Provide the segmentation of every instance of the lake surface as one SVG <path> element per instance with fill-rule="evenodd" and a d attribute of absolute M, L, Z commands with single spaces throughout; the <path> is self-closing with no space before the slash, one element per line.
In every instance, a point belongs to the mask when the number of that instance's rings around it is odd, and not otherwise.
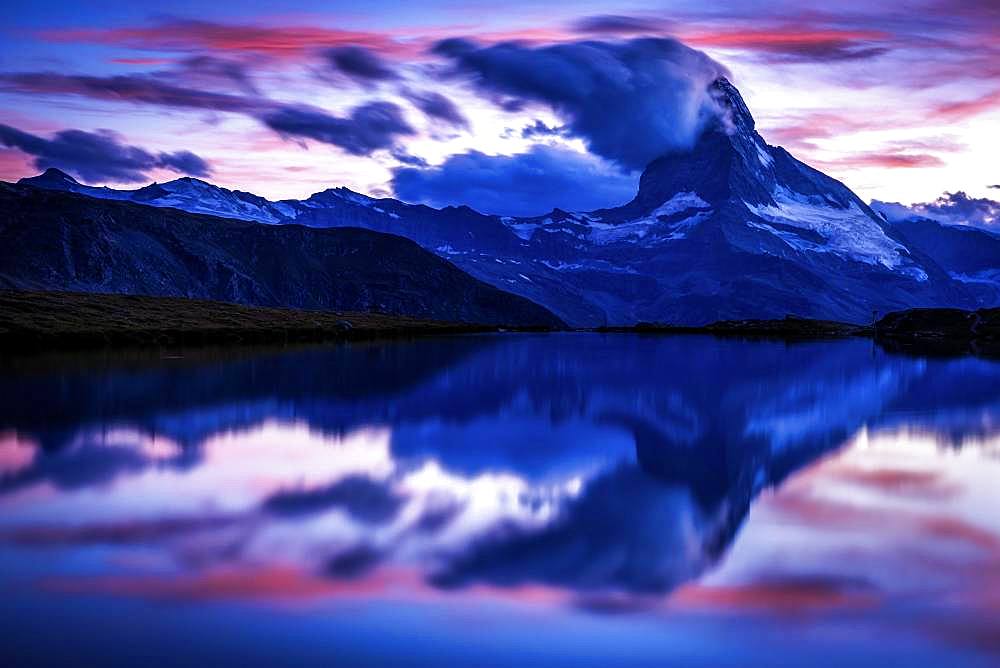
<path fill-rule="evenodd" d="M 930 359 L 888 354 L 867 340 L 789 344 L 681 336 L 555 334 L 472 336 L 283 351 L 65 357 L 57 360 L 5 360 L 0 386 L 0 637 L 4 665 L 361 665 L 996 666 L 1000 660 L 1000 363 L 971 357 Z"/>

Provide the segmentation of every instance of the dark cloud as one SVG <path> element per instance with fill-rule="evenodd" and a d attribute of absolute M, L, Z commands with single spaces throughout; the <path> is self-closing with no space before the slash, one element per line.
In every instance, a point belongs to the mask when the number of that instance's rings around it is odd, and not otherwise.
<path fill-rule="evenodd" d="M 498 107 L 510 113 L 515 113 L 524 109 L 528 104 L 523 100 L 515 98 L 511 98 L 493 97 L 492 102 Z"/>
<path fill-rule="evenodd" d="M 536 119 L 533 124 L 523 127 L 520 134 L 522 138 L 529 139 L 540 137 L 555 136 L 564 136 L 567 130 L 563 127 L 549 126 L 540 120 Z"/>
<path fill-rule="evenodd" d="M 458 555 L 431 578 L 438 587 L 451 588 L 484 582 L 503 587 L 539 583 L 573 590 L 583 594 L 590 592 L 664 593 L 693 578 L 716 561 L 733 537 L 749 505 L 740 503 L 737 512 L 704 514 L 680 486 L 665 484 L 631 466 L 623 466 L 590 482 L 579 498 L 568 503 L 555 521 L 539 529 L 524 529 L 513 526 L 498 526 Z"/>
<path fill-rule="evenodd" d="M 194 176 L 207 177 L 210 172 L 209 164 L 197 155 L 189 151 L 179 151 L 171 153 L 161 153 L 157 156 L 161 167 L 174 171 Z"/>
<path fill-rule="evenodd" d="M 927 218 L 948 224 L 967 225 L 992 230 L 1000 229 L 1000 202 L 985 198 L 974 198 L 962 191 L 946 193 L 933 202 L 915 204 L 908 206 L 897 203 L 877 201 L 872 201 L 872 207 L 890 221 L 896 221 L 914 217 Z"/>
<path fill-rule="evenodd" d="M 343 46 L 325 50 L 324 55 L 332 67 L 339 72 L 361 83 L 368 83 L 393 80 L 399 77 L 393 68 L 381 57 L 369 49 L 359 46 Z"/>
<path fill-rule="evenodd" d="M 709 47 L 742 51 L 753 54 L 760 60 L 770 63 L 789 63 L 804 62 L 821 63 L 872 59 L 889 52 L 889 47 L 880 44 L 893 36 L 881 30 L 865 29 L 844 29 L 833 26 L 802 23 L 785 23 L 777 25 L 767 25 L 753 29 L 728 29 L 696 33 L 685 37 L 685 41 L 701 47 Z"/>
<path fill-rule="evenodd" d="M 0 538 L 22 545 L 35 546 L 156 543 L 178 537 L 201 532 L 212 532 L 238 524 L 240 518 L 229 516 L 207 516 L 203 517 L 173 517 L 144 520 L 133 520 L 117 523 L 72 525 L 32 526 L 16 529 L 5 534 L 0 534 Z"/>
<path fill-rule="evenodd" d="M 432 119 L 443 121 L 451 126 L 468 129 L 469 125 L 468 119 L 448 97 L 433 91 L 406 91 L 405 95 L 415 106 Z"/>
<path fill-rule="evenodd" d="M 173 108 L 190 108 L 243 114 L 255 118 L 283 136 L 307 138 L 335 145 L 354 155 L 368 155 L 376 150 L 394 146 L 397 136 L 414 134 L 399 107 L 391 102 L 381 101 L 370 102 L 356 107 L 345 117 L 336 116 L 314 107 L 281 103 L 257 96 L 204 91 L 180 85 L 174 82 L 178 74 L 151 76 L 128 75 L 108 77 L 65 75 L 47 72 L 0 75 L 0 89 L 16 92 L 79 95 L 94 99 L 155 105 Z"/>
<path fill-rule="evenodd" d="M 367 574 L 377 566 L 385 558 L 383 554 L 371 546 L 362 544 L 351 548 L 335 556 L 328 561 L 324 570 L 328 576 L 338 579 L 352 579 L 361 577 Z"/>
<path fill-rule="evenodd" d="M 0 477 L 0 494 L 10 493 L 38 483 L 46 483 L 60 489 L 74 490 L 107 483 L 124 474 L 143 470 L 150 463 L 143 455 L 130 448 L 102 447 L 72 449 L 51 454 L 36 455 L 30 466 L 11 475 Z"/>
<path fill-rule="evenodd" d="M 206 91 L 175 84 L 153 76 L 133 75 L 122 75 L 106 77 L 78 75 L 67 75 L 51 72 L 24 72 L 0 75 L 0 90 L 31 94 L 60 94 L 77 95 L 93 99 L 141 104 L 149 104 L 177 108 L 189 108 L 228 112 L 250 113 L 260 107 L 262 101 L 253 97 Z"/>
<path fill-rule="evenodd" d="M 432 534 L 441 531 L 451 523 L 465 508 L 464 504 L 450 498 L 448 499 L 438 499 L 425 509 L 416 522 L 414 528 L 419 532 Z"/>
<path fill-rule="evenodd" d="M 392 157 L 401 163 L 413 167 L 417 167 L 424 168 L 429 167 L 429 163 L 422 157 L 414 155 L 402 149 L 398 149 L 391 153 Z"/>
<path fill-rule="evenodd" d="M 704 54 L 671 39 L 643 38 L 620 42 L 587 41 L 538 47 L 508 42 L 485 47 L 464 39 L 447 39 L 436 44 L 433 52 L 451 61 L 457 73 L 466 76 L 488 96 L 522 99 L 548 105 L 565 120 L 568 130 L 585 141 L 592 152 L 629 169 L 641 169 L 665 152 L 690 148 L 706 124 L 720 112 L 706 89 L 716 78 L 727 75 L 726 69 Z"/>
<path fill-rule="evenodd" d="M 991 185 L 986 186 L 991 189 L 1000 189 L 1000 184 L 995 184 Z"/>
<path fill-rule="evenodd" d="M 180 62 L 176 71 L 169 72 L 167 76 L 175 76 L 189 86 L 194 85 L 204 88 L 231 86 L 237 91 L 247 95 L 258 95 L 259 93 L 252 79 L 249 68 L 243 63 L 238 61 L 209 55 L 200 55 L 184 59 Z"/>
<path fill-rule="evenodd" d="M 585 17 L 574 22 L 571 27 L 577 32 L 593 34 L 615 34 L 620 35 L 650 33 L 662 33 L 670 28 L 670 22 L 649 17 L 642 17 L 623 15 L 594 15 L 596 16 Z"/>
<path fill-rule="evenodd" d="M 263 505 L 266 510 L 275 514 L 289 516 L 297 516 L 318 513 L 333 509 L 341 509 L 360 521 L 372 524 L 382 524 L 394 518 L 404 500 L 383 483 L 377 482 L 365 476 L 349 476 L 330 485 L 317 489 L 279 492 L 266 500 Z"/>
<path fill-rule="evenodd" d="M 523 216 L 543 214 L 555 208 L 571 210 L 590 210 L 624 203 L 634 196 L 637 184 L 637 175 L 624 174 L 596 157 L 568 149 L 537 144 L 529 152 L 510 156 L 491 156 L 476 151 L 451 156 L 441 165 L 427 169 L 401 168 L 394 170 L 392 186 L 397 196 L 406 201 L 438 206 L 465 204 L 483 213 Z"/>
<path fill-rule="evenodd" d="M 284 106 L 260 116 L 260 120 L 267 126 L 283 135 L 308 138 L 337 146 L 354 155 L 370 155 L 373 151 L 394 147 L 399 136 L 414 134 L 414 129 L 407 123 L 400 108 L 391 102 L 377 101 L 364 104 L 353 109 L 348 117 L 337 117 L 317 109 L 308 107 Z"/>
<path fill-rule="evenodd" d="M 136 146 L 124 144 L 116 134 L 107 130 L 92 132 L 77 130 L 65 130 L 58 132 L 49 140 L 6 125 L 0 125 L 0 143 L 19 150 L 33 157 L 35 166 L 40 169 L 56 167 L 89 182 L 111 181 L 124 183 L 149 181 L 148 171 L 155 169 L 165 169 L 194 176 L 204 177 L 209 175 L 210 169 L 207 162 L 192 152 L 182 151 L 171 153 L 152 153 Z"/>
<path fill-rule="evenodd" d="M 706 15 L 694 16 L 683 25 L 654 16 L 602 15 L 586 17 L 573 23 L 570 27 L 576 32 L 594 35 L 652 35 L 675 34 L 686 43 L 700 48 L 705 47 L 737 50 L 767 63 L 830 62 L 872 59 L 889 52 L 889 44 L 899 40 L 893 32 L 879 28 L 877 21 L 869 23 L 853 23 L 837 17 L 813 15 L 798 16 L 779 9 L 777 13 L 759 12 L 744 16 L 738 13 L 718 14 L 708 21 Z"/>
<path fill-rule="evenodd" d="M 800 47 L 792 45 L 780 51 L 774 50 L 768 50 L 775 57 L 769 58 L 769 62 L 799 62 L 803 61 L 812 62 L 828 62 L 866 60 L 875 58 L 888 53 L 890 49 L 883 47 L 857 47 L 853 45 L 821 45 L 806 47 Z"/>

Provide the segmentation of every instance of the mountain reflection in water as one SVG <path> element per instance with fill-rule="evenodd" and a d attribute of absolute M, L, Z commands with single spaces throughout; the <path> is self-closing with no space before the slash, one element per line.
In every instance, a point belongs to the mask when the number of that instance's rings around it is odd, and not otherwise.
<path fill-rule="evenodd" d="M 888 355 L 862 340 L 794 344 L 630 335 L 561 334 L 461 337 L 201 359 L 80 361 L 41 368 L 12 362 L 0 386 L 0 583 L 10 599 L 2 625 L 11 656 L 58 665 L 71 656 L 104 663 L 131 663 L 146 655 L 192 660 L 245 661 L 302 663 L 337 655 L 352 663 L 427 664 L 447 660 L 487 664 L 626 661 L 748 665 L 777 663 L 772 644 L 794 627 L 802 636 L 781 642 L 790 661 L 878 663 L 886 653 L 929 665 L 987 665 L 1000 656 L 1000 496 L 995 490 L 1000 410 L 1000 364 L 975 358 L 929 359 Z M 135 620 L 122 628 L 98 630 L 101 606 L 116 606 Z M 184 629 L 181 646 L 152 630 Z M 44 641 L 55 630 L 63 644 Z"/>

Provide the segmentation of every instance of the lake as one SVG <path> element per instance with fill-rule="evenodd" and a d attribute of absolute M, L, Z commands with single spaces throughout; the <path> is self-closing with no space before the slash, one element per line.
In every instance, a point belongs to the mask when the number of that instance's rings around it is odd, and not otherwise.
<path fill-rule="evenodd" d="M 795 343 L 682 336 L 565 333 L 467 336 L 299 349 L 120 353 L 5 359 L 0 389 L 0 634 L 5 665 L 66 665 L 731 666 L 825 665 L 994 666 L 1000 662 L 1000 363 L 975 357 L 927 358 L 889 354 L 867 339 Z"/>

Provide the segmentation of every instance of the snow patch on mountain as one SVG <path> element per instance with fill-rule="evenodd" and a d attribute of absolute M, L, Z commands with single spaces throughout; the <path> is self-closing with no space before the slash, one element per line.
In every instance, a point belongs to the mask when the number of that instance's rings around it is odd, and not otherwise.
<path fill-rule="evenodd" d="M 182 178 L 173 181 L 148 187 L 159 191 L 157 197 L 144 202 L 160 207 L 169 207 L 182 209 L 194 213 L 200 213 L 272 224 L 282 223 L 285 217 L 278 211 L 272 210 L 275 206 L 263 198 L 223 188 L 192 178 Z M 133 196 L 133 200 L 141 199 Z"/>
<path fill-rule="evenodd" d="M 538 222 L 526 221 L 510 217 L 502 217 L 501 222 L 506 226 L 517 236 L 521 239 L 529 242 L 540 225 Z"/>
<path fill-rule="evenodd" d="M 822 197 L 804 195 L 779 186 L 772 194 L 777 205 L 760 205 L 744 202 L 748 209 L 757 216 L 767 222 L 814 231 L 823 237 L 826 242 L 821 244 L 787 234 L 782 234 L 770 227 L 772 232 L 797 249 L 815 252 L 829 252 L 872 265 L 881 265 L 891 270 L 905 270 L 907 266 L 912 264 L 904 246 L 887 235 L 883 228 L 853 201 L 845 209 L 833 205 Z M 919 280 L 926 280 L 926 274 L 920 270 L 918 274 L 911 275 Z"/>
<path fill-rule="evenodd" d="M 950 272 L 949 275 L 954 279 L 961 282 L 972 284 L 995 285 L 1000 286 L 1000 268 L 995 269 L 989 269 L 972 273 Z"/>
<path fill-rule="evenodd" d="M 552 215 L 541 219 L 526 219 L 510 217 L 503 217 L 499 220 L 519 238 L 525 241 L 532 241 L 539 230 L 550 234 L 563 233 L 598 246 L 605 246 L 618 243 L 659 242 L 685 238 L 685 231 L 711 216 L 711 206 L 694 192 L 682 192 L 676 194 L 647 215 L 633 220 L 605 222 L 601 216 L 594 213 L 569 213 L 557 220 Z M 685 218 L 676 221 L 677 215 L 692 212 Z M 663 218 L 674 218 L 665 222 Z"/>

